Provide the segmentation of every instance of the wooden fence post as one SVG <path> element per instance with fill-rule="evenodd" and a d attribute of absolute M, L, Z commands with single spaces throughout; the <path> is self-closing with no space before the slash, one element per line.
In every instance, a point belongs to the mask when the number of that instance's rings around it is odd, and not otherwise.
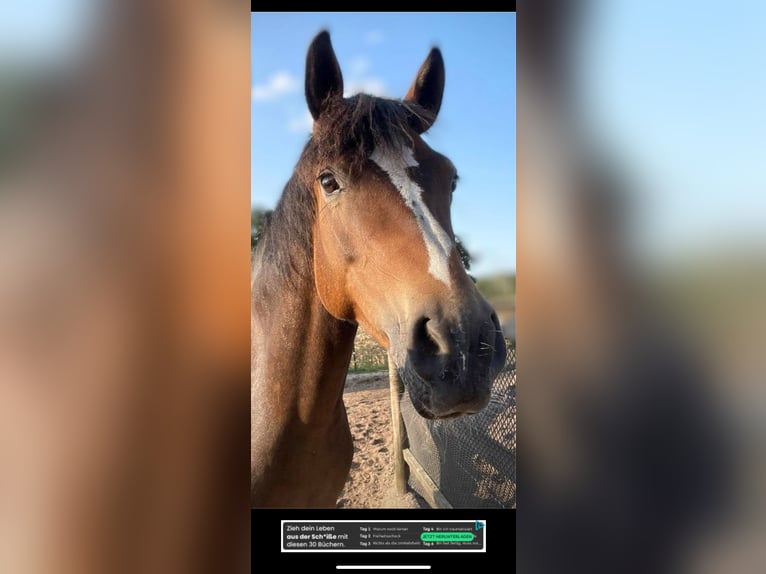
<path fill-rule="evenodd" d="M 400 399 L 404 391 L 404 387 L 391 356 L 388 357 L 391 414 L 393 437 L 393 450 L 396 492 L 400 495 L 404 495 L 407 491 L 407 468 L 405 463 L 403 454 L 404 444 L 406 437 L 406 431 L 400 409 Z"/>

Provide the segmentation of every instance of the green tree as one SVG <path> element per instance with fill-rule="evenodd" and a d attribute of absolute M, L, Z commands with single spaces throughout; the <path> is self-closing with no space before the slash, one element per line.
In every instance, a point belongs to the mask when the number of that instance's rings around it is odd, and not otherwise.
<path fill-rule="evenodd" d="M 266 222 L 271 214 L 272 210 L 268 210 L 258 207 L 251 208 L 251 250 L 254 250 L 263 232 Z"/>

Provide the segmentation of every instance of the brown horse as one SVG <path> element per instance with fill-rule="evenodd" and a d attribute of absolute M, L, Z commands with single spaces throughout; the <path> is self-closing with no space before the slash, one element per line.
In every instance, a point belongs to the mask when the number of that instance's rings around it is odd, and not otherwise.
<path fill-rule="evenodd" d="M 352 441 L 342 395 L 358 323 L 387 349 L 419 413 L 426 418 L 447 418 L 480 411 L 488 402 L 492 380 L 504 364 L 506 349 L 497 317 L 465 271 L 455 246 L 450 217 L 451 198 L 458 177 L 451 161 L 429 147 L 419 136 L 433 125 L 441 104 L 446 72 L 440 50 L 432 49 L 403 100 L 389 100 L 362 94 L 343 99 L 343 78 L 327 32 L 320 32 L 308 50 L 305 89 L 308 106 L 314 120 L 313 132 L 254 253 L 252 281 L 251 502 L 253 506 L 334 506 L 348 474 L 352 457 Z"/>

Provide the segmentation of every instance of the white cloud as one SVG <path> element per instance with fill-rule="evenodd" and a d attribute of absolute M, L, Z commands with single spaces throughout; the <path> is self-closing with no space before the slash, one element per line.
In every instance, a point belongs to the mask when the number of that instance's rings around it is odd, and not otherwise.
<path fill-rule="evenodd" d="M 369 69 L 371 65 L 371 61 L 367 57 L 363 56 L 357 56 L 351 61 L 349 69 L 351 75 L 359 76 L 365 73 Z"/>
<path fill-rule="evenodd" d="M 389 95 L 388 94 L 386 86 L 382 79 L 372 76 L 364 78 L 352 79 L 346 83 L 344 91 L 344 98 L 359 93 L 364 93 L 375 96 L 386 97 Z"/>
<path fill-rule="evenodd" d="M 385 39 L 383 32 L 379 30 L 369 30 L 365 35 L 364 40 L 366 44 L 373 45 L 383 43 Z"/>
<path fill-rule="evenodd" d="M 294 92 L 298 89 L 299 84 L 296 78 L 287 71 L 278 71 L 272 75 L 266 83 L 252 86 L 252 90 L 251 95 L 252 101 L 267 101 L 272 100 L 284 95 Z"/>
<path fill-rule="evenodd" d="M 313 118 L 308 110 L 305 110 L 302 115 L 293 116 L 289 119 L 287 127 L 289 132 L 294 133 L 311 133 L 313 126 Z"/>

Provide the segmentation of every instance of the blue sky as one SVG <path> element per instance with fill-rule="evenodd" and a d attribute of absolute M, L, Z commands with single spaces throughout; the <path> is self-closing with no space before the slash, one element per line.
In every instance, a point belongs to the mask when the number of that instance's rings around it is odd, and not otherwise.
<path fill-rule="evenodd" d="M 440 115 L 427 137 L 430 146 L 451 158 L 460 173 L 460 184 L 453 198 L 453 228 L 476 258 L 472 270 L 478 276 L 515 270 L 516 232 L 516 19 L 513 13 L 404 14 L 388 13 L 253 13 L 251 21 L 251 95 L 252 165 L 251 204 L 269 208 L 274 207 L 312 129 L 303 91 L 306 52 L 312 37 L 323 28 L 328 29 L 344 75 L 344 85 L 349 93 L 362 92 L 402 98 L 431 47 L 440 46 L 446 63 L 446 86 Z"/>
<path fill-rule="evenodd" d="M 586 28 L 579 36 L 586 121 L 618 160 L 626 160 L 630 176 L 641 188 L 638 234 L 655 254 L 740 240 L 766 242 L 766 138 L 766 67 L 766 4 L 752 0 L 732 0 L 722 10 L 720 3 L 685 0 L 662 2 L 595 0 L 583 18 Z M 306 135 L 306 108 L 302 93 L 305 52 L 312 37 L 321 27 L 329 27 L 347 80 L 397 96 L 403 94 L 432 43 L 442 47 L 447 66 L 447 84 L 442 112 L 430 135 L 432 145 L 452 158 L 463 176 L 453 211 L 454 227 L 481 260 L 475 265 L 478 273 L 515 267 L 515 14 L 277 14 L 257 13 L 252 16 L 252 85 L 272 87 L 258 93 L 252 104 L 252 126 L 266 136 L 253 141 L 253 201 L 271 208 L 290 174 Z M 5 0 L 0 3 L 0 72 L 6 65 L 51 68 L 73 60 L 93 29 L 96 0 Z"/>
<path fill-rule="evenodd" d="M 721 249 L 757 247 L 762 250 L 766 240 L 766 3 L 750 0 L 733 0 L 724 4 L 687 0 L 643 2 L 598 0 L 589 10 L 579 37 L 579 74 L 587 122 L 602 141 L 603 146 L 626 168 L 638 208 L 634 237 L 640 250 L 652 259 L 669 260 L 698 256 L 705 257 Z"/>
<path fill-rule="evenodd" d="M 66 64 L 68 59 L 74 57 L 88 31 L 96 4 L 95 0 L 1 0 L 0 5 L 0 68 L 10 64 L 17 68 L 42 66 L 47 68 Z"/>

